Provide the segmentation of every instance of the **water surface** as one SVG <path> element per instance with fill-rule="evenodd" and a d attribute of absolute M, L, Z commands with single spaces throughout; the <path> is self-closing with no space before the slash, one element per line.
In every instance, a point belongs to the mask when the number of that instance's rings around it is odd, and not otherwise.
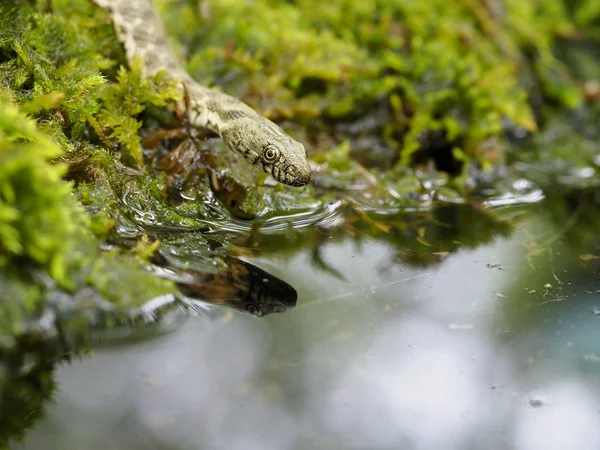
<path fill-rule="evenodd" d="M 600 242 L 597 238 L 597 192 L 584 192 L 527 206 L 507 206 L 494 211 L 494 221 L 479 207 L 443 208 L 432 215 L 417 213 L 383 219 L 371 216 L 293 231 L 277 230 L 237 242 L 239 252 L 249 261 L 297 290 L 297 305 L 283 313 L 257 317 L 223 305 L 187 319 L 171 332 L 151 340 L 96 348 L 90 358 L 59 364 L 56 372 L 57 392 L 45 406 L 46 418 L 30 431 L 20 449 L 225 449 L 229 450 L 340 449 L 600 449 Z M 366 233 L 361 225 L 380 231 Z"/>

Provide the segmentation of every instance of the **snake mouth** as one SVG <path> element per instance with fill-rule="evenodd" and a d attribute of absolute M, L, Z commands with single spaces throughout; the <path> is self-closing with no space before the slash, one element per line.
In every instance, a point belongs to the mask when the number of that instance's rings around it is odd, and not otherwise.
<path fill-rule="evenodd" d="M 291 165 L 287 167 L 283 168 L 277 165 L 263 166 L 263 170 L 271 175 L 277 182 L 294 187 L 299 187 L 307 185 L 311 182 L 311 169 L 308 162 L 300 167 Z"/>
<path fill-rule="evenodd" d="M 307 169 L 302 171 L 295 168 L 291 168 L 291 169 L 284 173 L 282 179 L 278 180 L 279 181 L 290 186 L 297 187 L 305 186 L 309 184 L 311 180 L 311 172 L 309 166 Z"/>
<path fill-rule="evenodd" d="M 295 187 L 299 187 L 304 186 L 309 184 L 311 180 L 311 176 L 310 173 L 308 174 L 294 178 L 292 182 L 288 185 Z"/>

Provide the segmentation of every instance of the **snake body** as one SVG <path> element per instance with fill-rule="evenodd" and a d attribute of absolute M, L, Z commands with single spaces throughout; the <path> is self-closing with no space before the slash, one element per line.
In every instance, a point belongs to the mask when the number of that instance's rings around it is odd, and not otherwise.
<path fill-rule="evenodd" d="M 112 20 L 118 37 L 124 47 L 129 64 L 137 58 L 141 58 L 145 76 L 151 76 L 164 69 L 170 78 L 177 80 L 189 101 L 188 105 L 190 126 L 208 129 L 220 135 L 231 149 L 242 156 L 253 165 L 257 166 L 280 182 L 292 186 L 302 186 L 308 184 L 311 178 L 311 170 L 304 146 L 290 137 L 277 125 L 259 114 L 246 104 L 228 95 L 201 85 L 192 78 L 179 63 L 162 20 L 151 0 L 91 0 L 97 5 L 107 11 Z"/>

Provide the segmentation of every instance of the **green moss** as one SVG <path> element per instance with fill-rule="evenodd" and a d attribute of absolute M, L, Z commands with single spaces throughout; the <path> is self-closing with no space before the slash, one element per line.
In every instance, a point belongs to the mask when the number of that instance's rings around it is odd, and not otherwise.
<path fill-rule="evenodd" d="M 502 133 L 504 117 L 531 131 L 535 128 L 525 91 L 518 85 L 515 62 L 505 56 L 493 38 L 487 34 L 469 6 L 441 1 L 427 2 L 356 2 L 334 1 L 324 5 L 313 0 L 296 1 L 291 4 L 264 0 L 250 3 L 231 0 L 211 3 L 208 17 L 199 17 L 190 6 L 167 1 L 161 2 L 168 20 L 173 19 L 172 31 L 180 36 L 192 55 L 189 64 L 190 71 L 199 79 L 209 84 L 219 83 L 266 113 L 276 117 L 291 117 L 300 121 L 316 117 L 328 117 L 339 120 L 364 116 L 385 103 L 387 117 L 379 132 L 382 139 L 402 153 L 402 164 L 410 163 L 412 154 L 420 148 L 419 138 L 424 131 L 444 128 L 450 141 L 460 139 L 463 150 L 477 156 L 477 146 L 487 138 Z M 188 17 L 188 27 L 181 27 L 178 17 Z M 251 13 L 253 21 L 245 20 Z"/>
<path fill-rule="evenodd" d="M 508 1 L 483 3 L 471 0 L 450 3 L 446 1 L 379 1 L 367 2 L 300 0 L 284 2 L 270 0 L 206 2 L 200 11 L 193 2 L 157 0 L 170 30 L 183 43 L 181 53 L 189 55 L 188 69 L 200 81 L 221 86 L 274 118 L 287 118 L 328 128 L 335 122 L 344 122 L 371 115 L 379 118 L 379 124 L 358 134 L 369 133 L 397 152 L 399 163 L 404 166 L 424 160 L 416 154 L 425 150 L 433 160 L 440 148 L 449 148 L 469 165 L 474 160 L 486 166 L 497 164 L 498 156 L 485 150 L 491 137 L 503 137 L 507 122 L 530 132 L 538 129 L 534 114 L 536 106 L 529 94 L 533 82 L 547 103 L 573 109 L 581 104 L 581 94 L 569 71 L 553 54 L 557 38 L 580 33 L 598 18 L 598 9 L 589 1 L 571 2 L 552 0 L 541 2 Z M 430 131 L 436 131 L 438 137 L 432 146 L 422 141 Z M 327 141 L 325 148 L 313 146 L 312 151 L 330 150 Z"/>
<path fill-rule="evenodd" d="M 62 287 L 73 287 L 66 270 L 67 255 L 73 256 L 74 243 L 69 237 L 74 234 L 77 228 L 87 226 L 84 216 L 77 212 L 70 186 L 62 182 L 61 177 L 65 169 L 63 165 L 51 165 L 48 160 L 60 156 L 63 152 L 48 137 L 37 130 L 33 121 L 26 119 L 10 101 L 8 95 L 0 95 L 0 268 L 5 268 L 20 260 L 30 261 L 44 268 Z"/>
<path fill-rule="evenodd" d="M 25 111 L 32 114 L 36 114 L 41 128 L 48 133 L 64 149 L 73 149 L 73 143 L 65 133 L 78 124 L 86 120 L 86 117 L 98 111 L 100 104 L 90 96 L 90 89 L 105 82 L 99 71 L 108 68 L 112 64 L 110 60 L 90 50 L 107 35 L 83 20 L 75 21 L 66 16 L 40 13 L 25 6 L 9 6 L 12 2 L 0 7 L 0 67 L 0 84 L 10 89 L 18 103 L 22 104 Z M 93 39 L 95 30 L 99 39 Z M 68 124 L 68 130 L 61 125 Z"/>
<path fill-rule="evenodd" d="M 136 117 L 149 105 L 165 107 L 169 101 L 179 99 L 180 95 L 174 81 L 166 79 L 163 72 L 154 77 L 147 79 L 143 78 L 141 61 L 137 61 L 128 71 L 123 66 L 118 71 L 116 83 L 105 85 L 99 94 L 99 98 L 102 102 L 103 106 L 94 121 L 111 130 L 108 138 L 122 145 L 122 160 L 133 166 L 141 166 L 143 161 L 140 143 L 139 130 L 142 124 Z M 102 135 L 104 131 L 96 130 Z"/>
<path fill-rule="evenodd" d="M 0 98 L 0 276 L 4 300 L 1 304 L 0 332 L 4 335 L 17 334 L 25 328 L 25 323 L 44 309 L 46 294 L 56 289 L 68 292 L 76 292 L 87 286 L 97 290 L 119 307 L 126 308 L 138 305 L 153 297 L 173 290 L 170 284 L 156 279 L 140 269 L 143 261 L 121 260 L 114 255 L 99 255 L 90 230 L 90 220 L 76 203 L 70 184 L 61 179 L 66 169 L 65 164 L 52 164 L 50 160 L 63 154 L 61 149 L 36 128 L 34 121 L 24 116 L 5 93 Z"/>

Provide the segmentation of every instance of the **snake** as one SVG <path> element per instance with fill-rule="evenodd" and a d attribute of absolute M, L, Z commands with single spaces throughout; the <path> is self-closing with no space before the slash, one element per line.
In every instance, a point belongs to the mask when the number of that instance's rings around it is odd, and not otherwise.
<path fill-rule="evenodd" d="M 151 0 L 91 0 L 93 4 L 107 11 L 115 29 L 117 37 L 124 47 L 127 60 L 130 65 L 138 58 L 142 61 L 143 75 L 147 77 L 164 70 L 167 77 L 176 81 L 182 93 L 181 105 L 188 114 L 188 125 L 195 128 L 207 129 L 219 135 L 229 148 L 279 182 L 291 186 L 297 187 L 309 184 L 311 180 L 311 170 L 305 146 L 287 135 L 278 125 L 261 115 L 248 105 L 229 95 L 202 85 L 193 79 L 183 67 L 179 61 L 161 17 Z"/>

